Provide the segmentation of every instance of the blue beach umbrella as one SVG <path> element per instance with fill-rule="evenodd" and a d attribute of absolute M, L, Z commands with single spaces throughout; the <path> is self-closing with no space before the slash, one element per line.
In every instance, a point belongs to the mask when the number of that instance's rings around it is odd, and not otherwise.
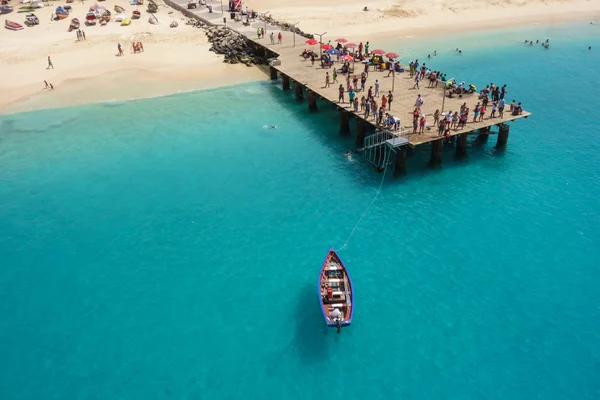
<path fill-rule="evenodd" d="M 337 48 L 333 48 L 328 50 L 327 49 L 327 53 L 332 55 L 336 55 L 339 54 L 339 50 L 335 49 Z"/>

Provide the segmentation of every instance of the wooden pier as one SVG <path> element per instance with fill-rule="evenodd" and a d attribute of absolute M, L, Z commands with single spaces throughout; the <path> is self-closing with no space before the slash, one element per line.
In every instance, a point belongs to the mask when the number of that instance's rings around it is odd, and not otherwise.
<path fill-rule="evenodd" d="M 228 11 L 221 13 L 221 3 L 214 0 L 207 1 L 213 6 L 213 14 L 205 8 L 186 10 L 188 0 L 166 0 L 167 4 L 183 11 L 188 15 L 211 25 L 223 25 L 238 32 L 261 47 L 267 56 L 277 60 L 270 65 L 270 76 L 272 80 L 280 80 L 284 91 L 293 91 L 297 99 L 307 99 L 308 110 L 318 110 L 317 98 L 332 104 L 340 111 L 340 134 L 350 134 L 355 130 L 357 151 L 363 153 L 369 162 L 380 170 L 394 163 L 397 175 L 405 173 L 406 148 L 430 144 L 431 148 L 430 165 L 440 165 L 444 141 L 451 140 L 456 143 L 456 154 L 464 157 L 467 153 L 467 135 L 478 134 L 478 142 L 487 142 L 488 136 L 498 133 L 497 148 L 501 149 L 506 146 L 509 132 L 508 122 L 528 117 L 531 113 L 524 111 L 519 115 L 511 115 L 509 109 L 510 97 L 505 97 L 506 107 L 503 117 L 490 118 L 491 108 L 490 101 L 484 121 L 473 122 L 473 110 L 478 101 L 478 93 L 451 97 L 445 96 L 444 85 L 441 81 L 437 87 L 429 87 L 429 80 L 421 81 L 419 90 L 413 87 L 415 82 L 405 65 L 406 72 L 389 75 L 389 71 L 374 71 L 371 66 L 364 92 L 357 91 L 356 96 L 360 99 L 372 86 L 374 94 L 375 80 L 379 81 L 381 95 L 393 92 L 393 100 L 389 113 L 400 120 L 401 128 L 393 132 L 375 124 L 372 118 L 365 119 L 363 112 L 353 112 L 345 92 L 345 103 L 338 103 L 338 88 L 341 83 L 346 89 L 346 76 L 338 73 L 337 82 L 333 82 L 333 68 L 322 68 L 319 60 L 313 63 L 299 55 L 305 48 L 319 53 L 319 45 L 307 46 L 305 38 L 258 20 L 246 25 L 231 19 Z M 451 130 L 449 138 L 439 136 L 437 128 L 433 126 L 433 114 L 437 109 L 442 113 L 458 111 L 464 102 L 470 110 L 469 120 L 463 129 Z M 424 100 L 421 110 L 431 128 L 422 134 L 413 134 L 412 116 L 418 94 Z M 420 61 L 435 70 L 436 66 L 434 57 Z M 359 77 L 365 68 L 363 64 L 355 63 L 355 72 Z M 265 28 L 265 37 L 258 39 L 257 28 Z M 321 40 L 324 44 L 331 40 L 333 46 L 336 38 L 323 36 Z M 326 72 L 329 72 L 331 83 L 329 87 L 325 87 Z M 347 37 L 346 39 L 365 42 L 368 38 Z M 271 44 L 269 34 L 275 32 L 275 44 Z M 283 36 L 282 43 L 278 44 L 277 36 L 280 31 Z M 384 49 L 388 51 L 397 51 L 402 49 Z"/>

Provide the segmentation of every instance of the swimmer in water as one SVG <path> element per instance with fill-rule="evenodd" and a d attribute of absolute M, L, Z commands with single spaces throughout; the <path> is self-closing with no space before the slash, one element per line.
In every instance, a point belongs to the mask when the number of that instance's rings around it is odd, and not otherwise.
<path fill-rule="evenodd" d="M 433 53 L 435 57 L 437 54 L 435 49 Z"/>
<path fill-rule="evenodd" d="M 589 46 L 588 49 L 591 50 L 592 48 L 592 46 Z"/>
<path fill-rule="evenodd" d="M 350 157 L 351 156 L 349 151 L 348 150 L 345 154 L 346 157 Z"/>
<path fill-rule="evenodd" d="M 458 50 L 459 54 L 462 54 L 462 50 Z"/>
<path fill-rule="evenodd" d="M 276 130 L 278 129 L 277 126 L 273 125 L 268 125 L 269 130 L 270 129 L 274 129 Z"/>

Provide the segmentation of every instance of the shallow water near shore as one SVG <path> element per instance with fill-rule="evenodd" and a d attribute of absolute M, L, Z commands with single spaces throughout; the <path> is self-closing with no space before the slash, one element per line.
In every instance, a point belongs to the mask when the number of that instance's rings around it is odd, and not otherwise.
<path fill-rule="evenodd" d="M 261 82 L 160 98 L 0 116 L 0 252 L 2 259 L 0 275 L 0 391 L 6 399 L 201 399 L 262 398 L 306 399 L 327 396 L 334 399 L 595 399 L 599 398 L 598 367 L 600 360 L 600 210 L 600 162 L 597 156 L 597 74 L 594 67 L 600 63 L 600 43 L 588 52 L 585 38 L 575 41 L 553 39 L 550 51 L 513 42 L 490 49 L 467 47 L 459 59 L 451 50 L 439 50 L 432 66 L 481 87 L 491 82 L 509 85 L 509 97 L 519 100 L 533 117 L 513 123 L 506 152 L 494 152 L 495 136 L 483 147 L 470 146 L 467 160 L 454 160 L 452 148 L 446 148 L 442 169 L 427 169 L 427 148 L 417 151 L 408 164 L 408 177 L 399 180 L 386 173 L 382 192 L 341 253 L 352 274 L 356 292 L 354 324 L 339 335 L 324 327 L 317 299 L 317 276 L 328 246 L 341 247 L 379 187 L 382 177 L 355 154 L 351 160 L 343 156 L 355 140 L 338 136 L 338 115 L 323 103 L 314 115 L 275 84 Z"/>

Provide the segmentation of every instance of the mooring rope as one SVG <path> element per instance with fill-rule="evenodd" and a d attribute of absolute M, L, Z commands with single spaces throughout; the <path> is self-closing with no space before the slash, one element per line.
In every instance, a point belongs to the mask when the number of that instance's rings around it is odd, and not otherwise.
<path fill-rule="evenodd" d="M 353 228 L 350 234 L 346 240 L 344 244 L 340 249 L 336 250 L 338 253 L 346 248 L 349 241 L 352 237 L 355 231 L 362 220 L 368 212 L 371 207 L 375 202 L 380 194 L 387 170 L 387 164 L 384 170 L 382 178 L 380 184 L 376 193 L 372 201 L 371 202 L 362 214 L 357 222 Z"/>

